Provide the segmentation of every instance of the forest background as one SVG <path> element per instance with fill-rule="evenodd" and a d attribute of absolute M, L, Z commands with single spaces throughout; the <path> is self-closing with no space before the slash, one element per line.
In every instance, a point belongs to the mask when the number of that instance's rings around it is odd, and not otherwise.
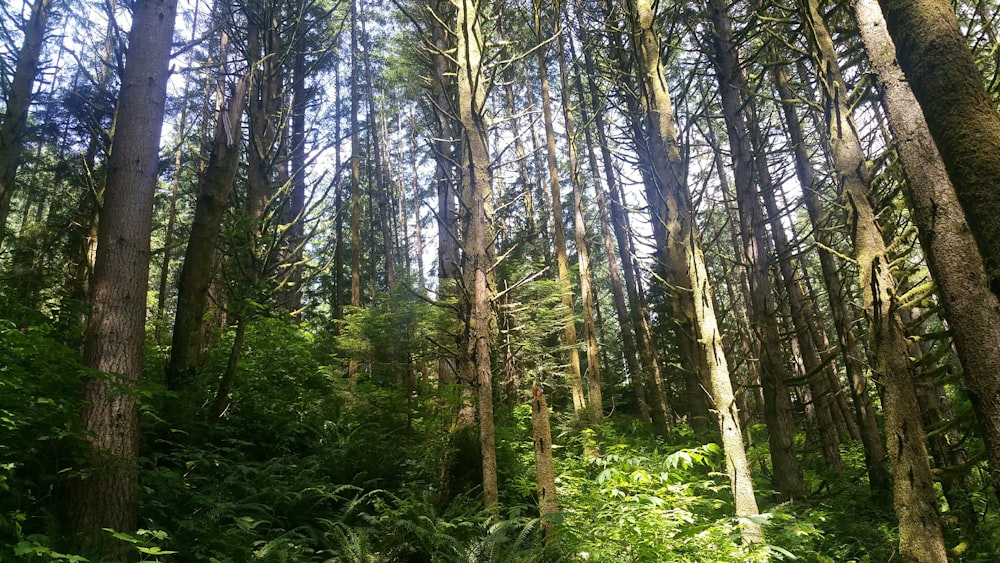
<path fill-rule="evenodd" d="M 992 561 L 1000 550 L 1000 220 L 1000 6 L 986 0 L 830 0 L 659 2 L 647 0 L 392 0 L 11 0 L 0 12 L 0 559 L 35 561 Z"/>

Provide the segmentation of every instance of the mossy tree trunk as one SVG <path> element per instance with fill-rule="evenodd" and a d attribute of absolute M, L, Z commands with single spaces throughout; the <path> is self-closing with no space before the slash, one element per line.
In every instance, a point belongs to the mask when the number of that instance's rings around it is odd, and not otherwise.
<path fill-rule="evenodd" d="M 745 106 L 741 92 L 746 91 L 746 84 L 740 69 L 727 0 L 710 0 L 708 5 L 712 15 L 714 58 L 733 163 L 733 171 L 739 217 L 739 228 L 742 245 L 740 258 L 746 266 L 749 284 L 750 319 L 759 348 L 758 357 L 764 394 L 764 412 L 767 425 L 775 488 L 787 499 L 801 498 L 804 494 L 804 487 L 793 444 L 795 430 L 780 337 L 777 322 L 777 310 L 770 281 L 767 237 L 763 215 L 753 176 L 753 155 L 744 113 Z"/>
<path fill-rule="evenodd" d="M 975 248 L 976 227 L 965 222 L 984 221 L 980 215 L 963 213 L 960 204 L 969 198 L 962 191 L 988 189 L 988 197 L 996 198 L 1000 192 L 1000 172 L 989 185 L 971 182 L 960 188 L 955 175 L 977 165 L 963 160 L 946 169 L 941 152 L 956 160 L 972 158 L 950 143 L 976 143 L 979 136 L 988 136 L 991 120 L 979 121 L 975 112 L 964 114 L 961 124 L 973 137 L 950 131 L 940 131 L 945 124 L 937 123 L 938 148 L 932 141 L 927 122 L 948 119 L 945 115 L 934 118 L 927 112 L 953 112 L 957 108 L 945 107 L 957 89 L 973 93 L 969 82 L 975 82 L 978 76 L 965 76 L 963 84 L 949 84 L 941 99 L 930 100 L 930 107 L 919 112 L 914 95 L 919 90 L 926 99 L 932 86 L 914 74 L 950 73 L 935 80 L 953 80 L 955 69 L 931 69 L 933 62 L 916 60 L 913 53 L 897 54 L 875 0 L 853 0 L 854 11 L 877 79 L 878 87 L 908 180 L 909 202 L 931 273 L 937 284 L 984 442 L 994 490 L 1000 492 L 1000 325 L 1000 304 L 988 285 L 990 276 Z M 996 203 L 987 220 L 991 229 L 1000 224 L 1000 203 Z M 1000 151 L 1000 142 L 977 146 L 980 151 Z M 941 14 L 942 21 L 926 22 L 940 34 L 946 18 Z M 912 67 L 907 81 L 896 62 Z M 897 35 L 913 36 L 920 30 L 897 29 Z M 993 139 L 1000 139 L 1000 122 L 993 122 L 995 127 Z M 963 57 L 956 54 L 957 59 L 938 59 L 961 65 Z M 917 49 L 918 38 L 910 37 L 907 45 Z M 960 47 L 942 39 L 940 46 Z M 1000 161 L 1000 152 L 987 155 Z M 941 143 L 948 145 L 944 151 L 938 152 Z M 935 52 L 927 55 L 937 57 L 942 55 Z M 984 94 L 985 105 L 991 103 Z M 989 168 L 979 171 L 988 175 Z M 955 183 L 949 181 L 949 170 Z"/>
<path fill-rule="evenodd" d="M 843 359 L 865 456 L 866 469 L 873 498 L 881 505 L 888 505 L 891 501 L 891 482 L 886 464 L 887 456 L 869 394 L 867 380 L 864 375 L 855 335 L 851 327 L 852 321 L 847 308 L 845 289 L 840 278 L 840 270 L 832 253 L 833 243 L 828 220 L 824 213 L 816 179 L 807 152 L 804 133 L 793 101 L 796 97 L 790 87 L 783 67 L 775 66 L 772 72 L 779 97 L 786 127 L 792 144 L 796 175 L 803 190 L 803 195 L 816 242 L 823 280 L 826 287 L 833 324 L 837 333 L 840 352 Z"/>
<path fill-rule="evenodd" d="M 960 30 L 951 2 L 944 0 L 879 0 L 888 30 L 895 44 L 896 57 L 921 108 L 951 180 L 984 263 L 990 287 L 995 294 L 1000 295 L 1000 208 L 1000 116 L 987 91 L 966 39 Z M 1000 403 L 1000 396 L 978 398 Z"/>
<path fill-rule="evenodd" d="M 869 347 L 872 373 L 876 383 L 882 386 L 886 440 L 893 482 L 894 504 L 899 523 L 900 551 L 904 561 L 947 561 L 924 434 L 907 347 L 906 335 L 897 311 L 896 281 L 890 268 L 890 260 L 871 201 L 871 175 L 851 116 L 846 85 L 841 74 L 832 40 L 816 0 L 806 0 L 803 14 L 807 19 L 807 28 L 828 119 L 824 133 L 829 141 L 831 161 L 841 200 L 846 207 L 865 311 L 869 326 Z"/>
<path fill-rule="evenodd" d="M 492 283 L 495 254 L 493 250 L 493 206 L 491 184 L 490 160 L 487 143 L 487 129 L 483 114 L 486 101 L 487 78 L 482 61 L 483 35 L 481 25 L 483 14 L 476 0 L 451 0 L 456 10 L 456 21 L 457 105 L 463 152 L 460 200 L 461 208 L 463 295 L 462 310 L 465 324 L 464 351 L 472 381 L 478 390 L 478 417 L 483 468 L 483 491 L 485 508 L 495 515 L 498 509 L 498 495 L 491 364 L 491 340 L 495 325 L 491 305 L 493 290 Z"/>
<path fill-rule="evenodd" d="M 660 53 L 660 43 L 654 24 L 654 13 L 649 0 L 633 0 L 628 3 L 632 29 L 635 35 L 635 54 L 642 79 L 642 86 L 647 108 L 646 129 L 649 144 L 650 168 L 654 173 L 659 193 L 659 214 L 652 219 L 662 221 L 667 245 L 661 249 L 661 257 L 671 261 L 672 281 L 689 300 L 697 349 L 698 365 L 704 369 L 717 419 L 729 477 L 735 501 L 736 515 L 741 518 L 741 534 L 744 541 L 752 543 L 764 541 L 762 527 L 747 518 L 759 513 L 739 423 L 739 418 L 714 306 L 710 282 L 694 220 L 694 210 L 682 174 L 683 167 L 672 121 L 673 114 Z"/>

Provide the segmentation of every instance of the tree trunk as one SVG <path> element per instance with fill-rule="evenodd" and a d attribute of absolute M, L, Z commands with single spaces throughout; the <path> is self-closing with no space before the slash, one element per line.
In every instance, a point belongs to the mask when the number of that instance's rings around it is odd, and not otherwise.
<path fill-rule="evenodd" d="M 6 231 L 12 196 L 16 185 L 16 176 L 20 161 L 29 108 L 47 28 L 47 22 L 52 0 L 34 0 L 28 20 L 25 25 L 23 42 L 17 57 L 16 67 L 5 101 L 5 109 L 0 126 L 0 246 L 2 244 Z"/>
<path fill-rule="evenodd" d="M 794 449 L 793 439 L 795 430 L 790 397 L 785 383 L 787 379 L 777 322 L 777 311 L 770 282 L 765 225 L 753 178 L 753 156 L 744 115 L 744 104 L 741 93 L 747 89 L 739 64 L 726 0 L 709 0 L 714 30 L 712 35 L 723 109 L 731 148 L 742 245 L 741 259 L 747 266 L 749 286 L 750 319 L 760 345 L 759 362 L 765 402 L 764 411 L 768 432 L 775 487 L 785 499 L 801 498 L 805 491 Z"/>
<path fill-rule="evenodd" d="M 943 304 L 954 344 L 961 362 L 968 390 L 984 442 L 994 490 L 1000 492 L 1000 377 L 1000 302 L 989 290 L 986 272 L 941 158 L 931 139 L 923 114 L 919 110 L 912 92 L 896 61 L 896 55 L 876 0 L 853 0 L 854 12 L 877 80 L 876 85 L 889 118 L 889 123 L 906 174 L 911 218 L 918 228 L 920 241 Z"/>
<path fill-rule="evenodd" d="M 947 561 L 937 509 L 936 499 L 907 349 L 906 336 L 896 310 L 896 283 L 890 268 L 890 261 L 870 199 L 871 176 L 850 112 L 847 89 L 840 72 L 833 43 L 815 0 L 807 0 L 808 30 L 813 47 L 828 120 L 824 134 L 829 138 L 834 175 L 840 195 L 847 210 L 865 313 L 868 320 L 873 377 L 884 389 L 885 430 L 893 481 L 894 503 L 899 523 L 900 551 L 904 561 Z"/>
<path fill-rule="evenodd" d="M 584 126 L 584 132 L 589 164 L 594 184 L 602 239 L 607 260 L 613 300 L 622 340 L 623 354 L 628 371 L 628 375 L 636 400 L 640 420 L 654 422 L 658 431 L 665 434 L 667 430 L 667 421 L 661 405 L 655 405 L 655 409 L 651 412 L 644 383 L 644 373 L 639 366 L 634 332 L 626 301 L 608 215 L 607 200 L 600 178 L 601 173 L 594 148 L 594 141 L 591 126 Z M 581 102 L 582 119 L 585 124 L 591 123 L 590 112 L 594 111 L 594 125 L 600 142 L 603 146 L 608 141 L 604 137 L 605 123 L 600 98 L 593 81 L 589 81 L 591 96 L 588 101 L 584 91 L 582 74 L 577 67 L 574 77 L 578 96 Z M 588 49 L 589 33 L 585 28 L 579 0 L 575 0 L 578 28 L 584 48 L 584 68 L 587 75 L 593 77 L 593 61 Z M 611 183 L 616 180 L 611 164 L 606 166 Z M 611 158 L 609 149 L 607 159 Z"/>
<path fill-rule="evenodd" d="M 219 107 L 214 139 L 208 165 L 201 179 L 198 198 L 178 287 L 178 302 L 173 331 L 170 361 L 167 371 L 166 384 L 168 389 L 182 393 L 188 391 L 193 380 L 192 370 L 197 369 L 201 350 L 204 318 L 208 294 L 215 272 L 214 261 L 222 228 L 222 221 L 229 206 L 229 198 L 236 178 L 242 146 L 242 116 L 244 112 L 248 81 L 245 77 L 235 85 L 227 103 Z"/>
<path fill-rule="evenodd" d="M 494 321 L 491 307 L 492 291 L 490 280 L 495 260 L 491 247 L 493 243 L 493 208 L 486 127 L 483 116 L 486 96 L 486 76 L 482 67 L 482 51 L 483 39 L 480 24 L 481 14 L 476 0 L 452 0 L 456 10 L 458 114 L 465 154 L 463 161 L 461 199 L 462 208 L 463 280 L 465 287 L 465 349 L 478 391 L 478 409 L 483 472 L 484 505 L 495 516 L 498 510 L 498 495 L 490 348 Z"/>
<path fill-rule="evenodd" d="M 84 405 L 81 422 L 92 448 L 87 463 L 89 476 L 70 482 L 66 507 L 74 551 L 94 559 L 124 560 L 130 546 L 114 539 L 101 528 L 131 533 L 137 525 L 138 412 L 136 391 L 142 374 L 153 201 L 158 169 L 159 138 L 163 119 L 171 44 L 177 0 L 140 0 L 135 3 L 127 57 L 119 98 L 118 122 L 109 163 L 92 290 L 91 312 L 85 337 L 84 360 L 87 367 L 106 375 L 87 378 L 83 389 Z"/>
<path fill-rule="evenodd" d="M 558 512 L 557 493 L 553 463 L 552 444 L 548 407 L 545 397 L 537 383 L 533 382 L 531 403 L 532 415 L 532 424 L 539 509 L 541 520 L 541 526 L 544 531 L 547 543 L 552 541 L 554 532 L 553 526 L 554 522 L 552 516 Z"/>
<path fill-rule="evenodd" d="M 1000 116 L 988 93 L 951 4 L 946 0 L 880 0 L 887 29 L 895 43 L 897 60 L 922 110 L 929 130 L 934 139 L 983 260 L 990 288 L 1000 297 L 1000 195 Z M 993 409 L 1000 408 L 1000 395 L 976 397 L 980 401 L 991 401 Z M 996 484 L 998 467 L 990 465 Z M 1000 424 L 995 418 L 990 424 Z"/>
<path fill-rule="evenodd" d="M 361 203 L 360 166 L 361 155 L 359 113 L 360 105 L 360 93 L 359 80 L 360 68 L 358 40 L 359 28 L 357 2 L 351 2 L 351 100 L 350 104 L 351 122 L 351 196 L 350 200 L 351 262 L 351 296 L 350 303 L 352 307 L 360 307 L 362 303 L 361 268 L 362 247 L 360 228 Z M 353 385 L 356 381 L 358 361 L 352 357 L 349 361 L 348 378 Z"/>
<path fill-rule="evenodd" d="M 826 287 L 834 325 L 837 332 L 840 351 L 844 359 L 845 367 L 865 455 L 866 468 L 873 497 L 879 505 L 888 505 L 891 500 L 891 482 L 886 465 L 887 456 L 876 418 L 874 409 L 868 394 L 867 381 L 864 374 L 846 303 L 847 299 L 846 290 L 841 283 L 839 270 L 832 252 L 833 244 L 832 237 L 823 212 L 818 187 L 807 152 L 804 135 L 792 100 L 797 99 L 788 84 L 783 67 L 774 67 L 774 78 L 785 119 L 786 127 L 793 147 L 796 174 L 800 183 L 817 246 L 823 278 Z"/>
<path fill-rule="evenodd" d="M 457 296 L 457 282 L 460 277 L 458 235 L 455 207 L 456 192 L 455 167 L 458 159 L 452 113 L 455 82 L 450 75 L 455 72 L 451 64 L 449 36 L 442 23 L 450 19 L 444 10 L 449 9 L 449 1 L 439 0 L 433 9 L 429 25 L 434 47 L 431 54 L 431 69 L 430 94 L 435 120 L 434 140 L 432 144 L 435 163 L 435 174 L 434 179 L 437 197 L 438 269 L 439 300 Z M 449 384 L 457 382 L 456 357 L 446 352 L 438 361 L 438 378 L 441 383 Z"/>
<path fill-rule="evenodd" d="M 564 45 L 561 32 L 557 40 L 558 51 L 557 56 L 560 74 L 560 83 L 568 149 L 570 178 L 573 191 L 574 211 L 574 224 L 580 285 L 581 303 L 583 315 L 583 336 L 587 349 L 587 405 L 596 421 L 603 418 L 603 405 L 601 389 L 599 348 L 597 338 L 598 331 L 594 316 L 595 305 L 593 297 L 589 247 L 586 239 L 587 229 L 584 214 L 583 188 L 579 169 L 576 139 L 576 132 Z"/>
<path fill-rule="evenodd" d="M 628 3 L 637 37 L 636 54 L 643 79 L 643 86 L 649 110 L 646 121 L 650 148 L 651 164 L 660 192 L 660 215 L 653 218 L 666 221 L 662 224 L 670 246 L 662 251 L 677 261 L 672 272 L 687 283 L 680 290 L 690 297 L 700 366 L 704 366 L 717 416 L 728 473 L 736 505 L 736 515 L 741 518 L 741 534 L 744 541 L 754 543 L 764 541 L 762 526 L 747 519 L 758 511 L 729 374 L 715 312 L 707 270 L 695 226 L 690 196 L 680 174 L 680 155 L 672 123 L 672 111 L 669 95 L 666 89 L 657 33 L 653 30 L 654 15 L 649 0 L 634 0 Z"/>
<path fill-rule="evenodd" d="M 556 145 L 553 115 L 548 76 L 546 50 L 544 46 L 543 27 L 541 22 L 543 6 L 535 1 L 535 28 L 536 38 L 540 45 L 536 52 L 539 73 L 544 126 L 545 130 L 547 167 L 552 209 L 552 227 L 557 269 L 557 276 L 562 294 L 562 304 L 566 311 L 566 317 L 563 331 L 563 342 L 568 354 L 568 377 L 575 412 L 580 413 L 587 408 L 587 402 L 584 395 L 582 374 L 574 310 L 573 293 L 566 242 Z"/>
<path fill-rule="evenodd" d="M 774 192 L 776 186 L 771 176 L 765 153 L 766 149 L 754 101 L 750 100 L 747 105 L 751 118 L 748 123 L 762 198 L 770 226 L 771 239 L 777 257 L 780 279 L 784 287 L 789 312 L 794 330 L 792 337 L 798 344 L 801 359 L 808 385 L 811 391 L 816 415 L 822 455 L 832 473 L 842 478 L 844 474 L 833 410 L 834 406 L 829 381 L 814 340 L 813 335 L 817 330 L 814 317 L 808 314 L 806 302 L 797 273 L 798 269 L 791 256 L 795 251 L 788 240 Z"/>

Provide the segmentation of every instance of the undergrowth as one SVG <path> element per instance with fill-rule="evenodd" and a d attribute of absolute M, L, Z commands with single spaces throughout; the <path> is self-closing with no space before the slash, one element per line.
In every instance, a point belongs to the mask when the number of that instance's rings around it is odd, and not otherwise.
<path fill-rule="evenodd" d="M 142 561 L 506 562 L 716 562 L 782 560 L 837 562 L 892 561 L 896 541 L 892 511 L 871 507 L 859 445 L 844 449 L 848 478 L 831 483 L 813 475 L 812 497 L 792 503 L 770 503 L 766 476 L 755 475 L 762 513 L 752 518 L 764 525 L 767 541 L 764 545 L 743 546 L 720 448 L 679 427 L 668 442 L 626 417 L 589 425 L 557 412 L 553 420 L 559 509 L 548 546 L 537 517 L 529 407 L 520 404 L 496 409 L 502 510 L 495 516 L 482 511 L 475 455 L 448 438 L 455 410 L 454 395 L 426 388 L 408 395 L 390 385 L 364 377 L 353 386 L 323 344 L 300 328 L 262 319 L 248 331 L 243 367 L 229 407 L 222 418 L 174 428 L 158 415 L 167 397 L 152 381 L 143 394 L 143 454 L 140 465 L 141 531 L 107 531 L 132 546 Z M 9 359 L 0 370 L 0 561 L 83 561 L 63 551 L 58 514 L 61 486 L 73 472 L 82 436 L 76 425 L 75 387 L 84 371 L 74 353 L 41 327 L 27 328 L 0 326 L 0 353 Z M 223 336 L 209 352 L 204 382 L 206 395 L 220 375 L 231 339 Z M 956 560 L 984 561 L 997 542 L 985 540 Z M 979 537 L 996 537 L 999 521 L 986 510 Z M 150 372 L 160 369 L 155 351 L 150 358 Z"/>

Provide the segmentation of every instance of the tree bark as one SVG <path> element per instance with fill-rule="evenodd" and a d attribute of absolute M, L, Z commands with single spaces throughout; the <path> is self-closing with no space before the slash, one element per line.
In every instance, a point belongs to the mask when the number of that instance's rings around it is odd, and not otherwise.
<path fill-rule="evenodd" d="M 575 412 L 581 413 L 588 407 L 584 393 L 582 372 L 579 354 L 574 307 L 573 291 L 568 260 L 557 157 L 554 123 L 548 76 L 546 48 L 540 45 L 536 52 L 540 83 L 541 97 L 546 145 L 547 168 L 552 211 L 552 230 L 557 269 L 557 277 L 562 294 L 562 304 L 566 311 L 566 317 L 563 331 L 563 345 L 567 348 L 568 360 L 568 378 Z M 536 40 L 540 43 L 546 40 L 543 37 L 542 15 L 543 7 L 541 2 L 534 2 Z"/>
<path fill-rule="evenodd" d="M 930 133 L 934 139 L 983 260 L 989 285 L 993 293 L 1000 296 L 1000 209 L 1000 116 L 988 93 L 951 5 L 947 0 L 880 0 L 888 31 L 895 43 L 897 60 L 922 110 Z M 992 397 L 978 397 L 978 401 L 992 401 L 995 409 L 1000 405 L 1000 397 L 995 392 Z M 999 468 L 991 466 L 993 473 Z"/>
<path fill-rule="evenodd" d="M 900 552 L 904 561 L 947 561 L 937 509 L 936 498 L 903 327 L 897 313 L 896 282 L 890 269 L 890 261 L 871 201 L 871 176 L 851 117 L 846 86 L 841 75 L 832 41 L 816 0 L 807 0 L 805 7 L 809 34 L 828 121 L 824 134 L 829 138 L 834 175 L 840 196 L 847 210 L 865 312 L 869 325 L 869 347 L 873 377 L 884 389 L 885 432 L 893 481 L 894 505 L 899 522 Z"/>
<path fill-rule="evenodd" d="M 198 198 L 178 287 L 178 302 L 173 331 L 170 361 L 167 371 L 166 384 L 168 389 L 182 393 L 188 391 L 193 380 L 192 370 L 197 369 L 201 350 L 204 318 L 208 294 L 215 272 L 214 262 L 222 227 L 222 222 L 229 205 L 229 197 L 236 178 L 242 146 L 242 117 L 245 106 L 248 81 L 245 77 L 235 85 L 227 103 L 219 109 L 214 139 L 208 165 L 201 179 Z"/>
<path fill-rule="evenodd" d="M 586 239 L 587 227 L 584 215 L 584 202 L 582 181 L 580 177 L 576 139 L 576 127 L 573 113 L 572 98 L 566 61 L 564 43 L 561 33 L 557 39 L 558 52 L 557 56 L 560 75 L 560 83 L 568 149 L 568 160 L 574 205 L 574 227 L 576 243 L 578 272 L 580 281 L 581 304 L 583 315 L 583 336 L 587 352 L 587 406 L 595 420 L 603 419 L 603 405 L 600 375 L 600 353 L 597 337 L 598 331 L 594 316 L 595 303 L 593 296 L 589 246 Z"/>
<path fill-rule="evenodd" d="M 553 463 L 552 444 L 548 407 L 545 397 L 537 383 L 533 381 L 531 402 L 532 416 L 532 424 L 539 509 L 541 520 L 541 526 L 545 533 L 546 543 L 551 542 L 554 536 L 554 522 L 551 516 L 559 512 Z"/>
<path fill-rule="evenodd" d="M 358 12 L 358 2 L 351 2 L 351 95 L 350 107 L 351 119 L 351 154 L 350 158 L 351 174 L 350 220 L 351 270 L 351 296 L 350 303 L 352 307 L 360 307 L 362 303 L 361 269 L 362 245 L 360 227 L 361 205 L 360 161 L 361 155 L 359 113 L 360 105 L 360 91 L 359 82 L 360 68 L 358 40 L 359 31 Z M 348 378 L 352 384 L 356 383 L 358 360 L 352 357 L 349 361 Z"/>
<path fill-rule="evenodd" d="M 650 410 L 644 383 L 645 373 L 639 366 L 635 335 L 627 305 L 608 214 L 607 197 L 601 184 L 601 171 L 594 148 L 594 140 L 591 126 L 584 126 L 584 132 L 589 164 L 594 184 L 602 240 L 607 259 L 614 306 L 621 333 L 623 353 L 631 386 L 635 395 L 640 419 L 653 422 L 659 432 L 665 434 L 667 430 L 667 421 L 661 404 L 654 404 L 654 411 Z M 583 87 L 583 75 L 577 67 L 575 75 L 577 94 L 580 100 L 583 123 L 591 123 L 591 110 L 594 114 L 594 124 L 600 144 L 605 145 L 607 140 L 604 136 L 605 122 L 598 92 L 592 78 L 589 82 L 591 96 L 588 100 Z M 579 33 L 584 46 L 584 70 L 588 76 L 594 77 L 592 57 L 588 50 L 589 34 L 584 23 L 579 0 L 574 1 Z M 605 171 L 609 173 L 609 182 L 616 180 L 611 163 L 607 163 Z M 610 151 L 603 147 L 607 151 L 606 158 L 611 159 Z M 654 398 L 654 403 L 659 403 L 658 398 Z"/>
<path fill-rule="evenodd" d="M 109 163 L 92 290 L 91 312 L 85 336 L 84 361 L 87 367 L 105 375 L 87 378 L 83 387 L 82 425 L 91 448 L 87 465 L 89 476 L 70 482 L 66 507 L 74 551 L 95 559 L 124 560 L 127 545 L 112 538 L 102 527 L 129 533 L 137 524 L 137 493 L 138 433 L 137 387 L 142 375 L 146 309 L 150 256 L 150 241 L 160 133 L 163 119 L 170 52 L 177 5 L 176 0 L 138 0 L 134 7 L 129 46 L 119 98 L 118 122 Z"/>
<path fill-rule="evenodd" d="M 763 542 L 764 536 L 761 526 L 747 519 L 758 511 L 729 374 L 715 312 L 710 283 L 694 221 L 691 199 L 681 175 L 680 156 L 672 123 L 672 110 L 665 82 L 658 37 L 654 29 L 654 14 L 649 0 L 631 0 L 628 5 L 637 39 L 636 51 L 649 111 L 646 121 L 652 161 L 651 165 L 660 191 L 660 215 L 653 220 L 665 220 L 662 226 L 667 236 L 668 248 L 663 249 L 664 258 L 675 260 L 673 272 L 687 284 L 679 286 L 691 301 L 699 362 L 705 368 L 715 409 L 737 514 L 741 519 L 741 536 L 746 543 Z"/>
<path fill-rule="evenodd" d="M 710 0 L 708 4 L 712 14 L 714 51 L 723 109 L 731 149 L 742 245 L 741 259 L 746 264 L 749 284 L 750 320 L 760 345 L 759 356 L 761 377 L 764 393 L 764 412 L 767 426 L 775 487 L 785 499 L 801 498 L 805 491 L 795 452 L 793 439 L 795 430 L 792 409 L 777 322 L 777 311 L 770 282 L 768 249 L 764 220 L 753 177 L 753 156 L 744 115 L 744 103 L 741 92 L 747 89 L 740 67 L 726 0 Z"/>
<path fill-rule="evenodd" d="M 969 394 L 986 448 L 992 485 L 995 491 L 1000 491 L 1000 352 L 1000 302 L 989 290 L 985 269 L 940 155 L 932 140 L 922 113 L 899 66 L 876 0 L 853 0 L 852 5 L 876 78 L 876 82 L 907 178 L 908 197 L 913 222 L 918 227 L 920 241 L 944 307 L 944 311 L 963 370 Z"/>
<path fill-rule="evenodd" d="M 16 177 L 21 158 L 29 108 L 32 97 L 32 92 L 39 68 L 39 63 L 47 29 L 47 22 L 52 0 L 34 0 L 28 20 L 23 30 L 24 36 L 21 48 L 18 54 L 14 73 L 5 102 L 5 109 L 0 126 L 0 246 L 5 237 L 12 196 L 16 186 Z"/>
<path fill-rule="evenodd" d="M 807 152 L 804 135 L 793 101 L 796 97 L 788 84 L 784 69 L 780 66 L 774 68 L 774 77 L 794 155 L 796 175 L 803 190 L 803 195 L 817 245 L 821 268 L 841 354 L 843 358 L 865 455 L 866 468 L 873 497 L 879 505 L 888 505 L 891 501 L 891 482 L 886 465 L 887 456 L 876 418 L 874 409 L 868 394 L 867 380 L 864 375 L 854 333 L 851 328 L 852 321 L 846 306 L 846 291 L 841 282 L 839 270 L 832 252 L 833 243 L 827 220 L 824 215 L 818 187 Z"/>
<path fill-rule="evenodd" d="M 498 495 L 491 364 L 491 337 L 495 323 L 491 307 L 492 291 L 490 284 L 495 258 L 491 248 L 493 241 L 493 208 L 486 125 L 483 116 L 486 97 L 487 78 L 482 65 L 483 36 L 480 23 L 482 16 L 476 0 L 451 0 L 456 9 L 458 112 L 464 155 L 463 161 L 461 198 L 462 210 L 463 276 L 465 303 L 465 350 L 478 391 L 478 410 L 483 472 L 484 506 L 495 516 L 498 510 Z"/>

